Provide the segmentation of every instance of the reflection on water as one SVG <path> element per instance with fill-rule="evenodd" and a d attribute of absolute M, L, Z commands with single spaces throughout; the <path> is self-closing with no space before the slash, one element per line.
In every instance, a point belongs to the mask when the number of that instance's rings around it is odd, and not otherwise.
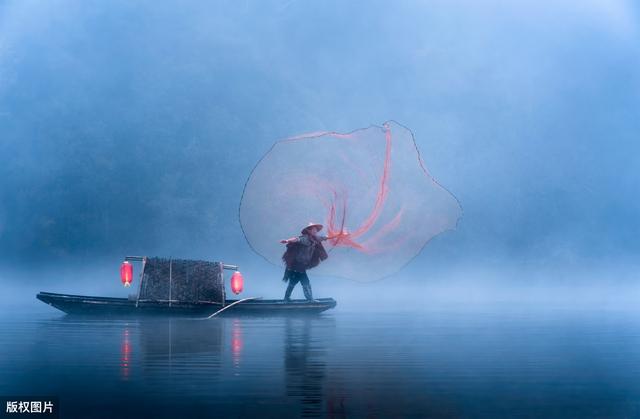
<path fill-rule="evenodd" d="M 302 416 L 319 416 L 323 407 L 323 383 L 325 376 L 327 350 L 320 340 L 312 340 L 312 319 L 308 318 L 297 319 L 287 318 L 285 322 L 285 333 L 284 360 L 286 376 L 286 385 L 287 395 L 299 401 L 302 407 Z"/>
<path fill-rule="evenodd" d="M 313 318 L 218 318 L 209 320 L 165 319 L 108 320 L 65 317 L 59 315 L 2 317 L 0 321 L 0 395 L 50 395 L 60 397 L 62 417 L 301 417 L 425 417 L 640 417 L 640 317 L 636 312 L 568 310 L 464 308 L 413 313 L 359 314 L 342 312 Z"/>
<path fill-rule="evenodd" d="M 131 351 L 131 346 L 129 338 L 129 330 L 126 326 L 123 331 L 123 334 L 121 350 L 121 375 L 124 380 L 127 380 L 129 376 L 129 367 Z"/>
<path fill-rule="evenodd" d="M 242 325 L 240 319 L 232 319 L 232 336 L 231 343 L 233 363 L 234 367 L 237 368 L 240 366 L 241 353 L 243 344 L 242 337 Z"/>
<path fill-rule="evenodd" d="M 170 360 L 174 358 L 179 358 L 184 355 L 199 355 L 215 353 L 219 354 L 223 339 L 223 323 L 215 321 L 198 321 L 183 319 L 160 319 L 156 320 L 142 320 L 135 323 L 140 345 L 141 354 L 144 360 Z"/>

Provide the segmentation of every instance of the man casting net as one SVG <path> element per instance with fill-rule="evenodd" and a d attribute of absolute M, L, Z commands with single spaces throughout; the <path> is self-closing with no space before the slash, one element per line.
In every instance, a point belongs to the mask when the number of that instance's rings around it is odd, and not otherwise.
<path fill-rule="evenodd" d="M 329 132 L 314 133 L 278 141 L 257 164 L 246 183 L 240 207 L 240 222 L 246 238 L 253 249 L 272 263 L 281 265 L 283 249 L 279 242 L 282 238 L 297 234 L 300 228 L 313 219 L 321 222 L 329 239 L 324 242 L 330 260 L 316 267 L 316 273 L 342 277 L 365 282 L 376 280 L 395 273 L 417 255 L 429 240 L 438 234 L 455 227 L 462 212 L 459 202 L 428 173 L 421 159 L 412 134 L 408 129 L 394 122 L 388 122 L 380 126 L 373 126 L 344 134 Z"/>

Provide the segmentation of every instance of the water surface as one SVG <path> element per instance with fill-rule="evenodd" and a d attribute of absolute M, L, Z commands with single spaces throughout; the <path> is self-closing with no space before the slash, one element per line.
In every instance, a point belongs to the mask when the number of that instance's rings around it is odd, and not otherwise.
<path fill-rule="evenodd" d="M 73 318 L 54 311 L 36 314 L 5 314 L 0 322 L 0 395 L 51 395 L 59 397 L 61 417 L 236 417 L 328 416 L 333 417 L 640 417 L 640 312 L 629 310 L 489 305 L 478 305 L 376 313 L 339 309 L 311 318 L 281 318 L 225 317 L 205 321 L 182 319 L 146 319 L 116 320 Z"/>

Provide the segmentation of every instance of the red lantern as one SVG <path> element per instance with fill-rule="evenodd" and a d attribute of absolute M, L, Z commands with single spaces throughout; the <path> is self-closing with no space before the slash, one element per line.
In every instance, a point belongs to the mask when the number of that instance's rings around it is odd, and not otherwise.
<path fill-rule="evenodd" d="M 133 277 L 133 267 L 131 263 L 127 261 L 124 261 L 121 266 L 120 273 L 122 282 L 125 287 L 129 287 L 131 284 Z"/>
<path fill-rule="evenodd" d="M 234 294 L 239 294 L 243 289 L 243 279 L 242 275 L 239 271 L 235 271 L 232 276 L 231 279 L 231 289 Z"/>

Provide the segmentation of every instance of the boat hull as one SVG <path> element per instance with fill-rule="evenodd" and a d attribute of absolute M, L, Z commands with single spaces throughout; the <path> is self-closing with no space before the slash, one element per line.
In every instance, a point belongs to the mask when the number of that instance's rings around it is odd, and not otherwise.
<path fill-rule="evenodd" d="M 51 306 L 72 315 L 109 316 L 117 317 L 140 316 L 171 316 L 206 317 L 223 308 L 222 304 L 212 303 L 161 302 L 155 301 L 138 301 L 122 298 L 87 296 L 40 292 L 36 298 Z M 316 315 L 322 312 L 335 307 L 337 303 L 333 298 L 322 298 L 310 303 L 305 300 L 294 300 L 287 302 L 280 300 L 250 300 L 235 305 L 220 313 L 220 316 L 251 315 L 271 316 L 276 315 Z M 227 300 L 226 305 L 230 304 L 237 300 Z"/>

